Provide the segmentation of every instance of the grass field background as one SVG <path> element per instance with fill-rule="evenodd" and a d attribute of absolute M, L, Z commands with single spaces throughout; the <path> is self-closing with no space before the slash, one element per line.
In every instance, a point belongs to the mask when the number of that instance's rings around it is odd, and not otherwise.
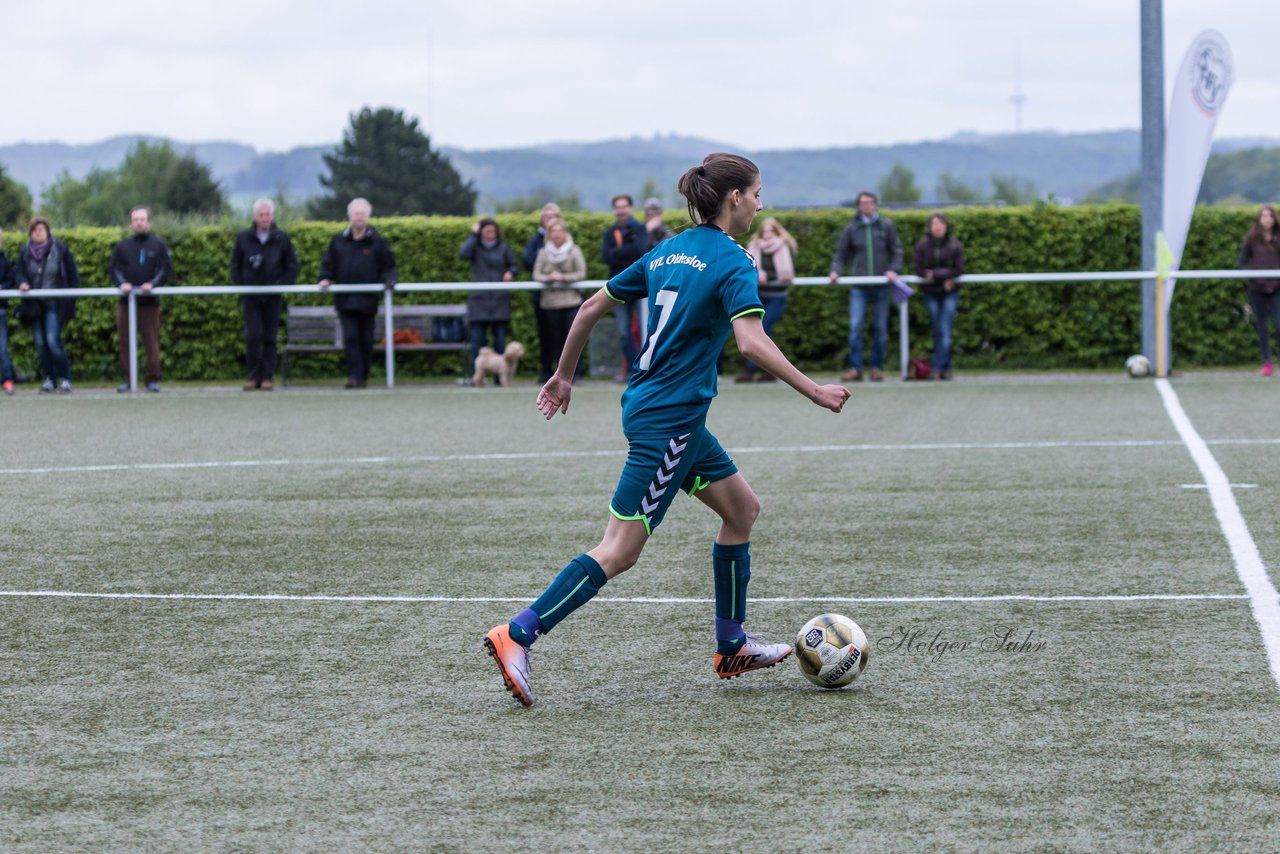
<path fill-rule="evenodd" d="M 568 416 L 545 424 L 532 405 L 535 389 L 402 388 L 389 392 L 183 390 L 139 397 L 96 393 L 0 400 L 4 521 L 0 591 L 268 596 L 437 597 L 428 601 L 0 597 L 0 846 L 7 849 L 748 850 L 1269 850 L 1280 836 L 1280 694 L 1200 475 L 1150 383 L 1066 376 L 857 387 L 845 414 L 823 413 L 785 388 L 725 386 L 709 422 L 765 505 L 753 538 L 752 599 L 747 627 L 787 641 L 809 616 L 833 609 L 856 618 L 873 641 L 869 669 L 851 689 L 825 693 L 805 683 L 792 663 L 723 684 L 712 672 L 710 548 L 716 520 L 699 502 L 680 497 L 639 563 L 534 649 L 535 708 L 515 705 L 479 647 L 482 632 L 525 607 L 567 560 L 597 542 L 624 454 L 615 385 L 591 384 L 577 391 Z M 1280 387 L 1251 376 L 1210 375 L 1174 381 L 1184 409 L 1234 484 L 1236 499 L 1273 579 L 1280 562 Z M 955 597 L 1087 597 L 967 602 Z M 1187 599 L 1093 599 L 1139 595 L 1199 597 Z"/>

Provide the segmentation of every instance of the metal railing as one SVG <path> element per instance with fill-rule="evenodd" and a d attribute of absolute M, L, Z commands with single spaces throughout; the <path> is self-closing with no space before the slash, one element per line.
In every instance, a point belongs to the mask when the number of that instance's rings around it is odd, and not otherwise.
<path fill-rule="evenodd" d="M 534 281 L 485 282 L 459 282 L 397 283 L 392 290 L 381 284 L 334 284 L 324 288 L 314 284 L 257 286 L 214 285 L 168 286 L 153 288 L 147 296 L 180 297 L 286 294 L 383 293 L 384 336 L 389 345 L 385 348 L 387 388 L 395 387 L 393 296 L 397 293 L 409 293 L 507 290 L 512 291 L 542 290 L 543 284 Z M 1110 281 L 1140 281 L 1156 279 L 1158 273 L 1153 270 L 1128 271 L 968 274 L 956 278 L 960 284 L 1056 283 Z M 126 298 L 128 311 L 129 386 L 137 392 L 137 333 L 136 300 L 140 293 L 136 287 L 127 296 L 114 287 L 67 289 L 0 290 L 0 299 L 26 298 L 95 297 Z M 1170 279 L 1193 281 L 1280 278 L 1280 270 L 1181 270 L 1170 273 Z M 885 285 L 884 276 L 842 276 L 833 284 L 827 276 L 795 278 L 794 286 L 820 286 Z M 909 363 L 908 302 L 899 304 L 899 333 L 902 376 L 906 378 Z M 578 290 L 595 290 L 605 285 L 608 280 L 588 280 L 572 285 Z M 901 275 L 899 280 L 912 285 L 922 284 L 925 280 L 915 275 Z"/>

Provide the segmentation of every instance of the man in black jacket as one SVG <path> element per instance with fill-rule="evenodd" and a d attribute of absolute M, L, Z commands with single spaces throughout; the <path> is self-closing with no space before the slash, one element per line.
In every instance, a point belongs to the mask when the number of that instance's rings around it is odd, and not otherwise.
<path fill-rule="evenodd" d="M 159 392 L 160 368 L 159 346 L 160 306 L 158 297 L 150 294 L 153 288 L 162 286 L 167 282 L 171 269 L 170 255 L 167 245 L 150 231 L 149 209 L 140 205 L 130 211 L 131 235 L 118 243 L 113 253 L 108 270 L 110 278 L 119 288 L 122 295 L 117 308 L 117 327 L 120 346 L 119 363 L 122 381 L 117 391 L 126 392 L 131 391 L 128 334 L 128 316 L 127 297 L 136 287 L 140 295 L 136 297 L 137 327 L 145 349 L 145 382 L 148 391 Z"/>
<path fill-rule="evenodd" d="M 602 240 L 600 258 L 608 266 L 610 278 L 616 276 L 642 257 L 649 250 L 649 237 L 645 226 L 633 219 L 633 198 L 626 194 L 618 194 L 611 201 L 616 222 L 605 231 Z M 615 306 L 615 317 L 625 364 L 623 370 L 614 378 L 619 381 L 627 381 L 634 362 L 639 353 L 639 348 L 632 331 L 633 315 L 637 319 L 641 340 L 647 332 L 647 304 L 644 300 Z"/>
<path fill-rule="evenodd" d="M 889 287 L 902 271 L 904 252 L 896 227 L 892 221 L 879 214 L 876 194 L 863 190 L 857 197 L 858 213 L 843 230 L 838 240 L 830 270 L 830 280 L 834 284 L 847 268 L 850 276 L 884 276 L 885 284 L 852 285 L 850 296 L 850 367 L 841 378 L 847 381 L 859 381 L 863 378 L 862 327 L 869 305 L 871 309 L 873 326 L 870 377 L 872 381 L 882 381 L 887 338 Z"/>
<path fill-rule="evenodd" d="M 231 260 L 231 280 L 233 284 L 249 286 L 295 284 L 299 269 L 299 263 L 289 235 L 274 224 L 274 205 L 269 199 L 259 199 L 253 204 L 254 226 L 238 233 Z M 277 335 L 283 300 L 280 294 L 241 295 L 244 320 L 248 379 L 243 390 L 271 390 L 277 359 Z"/>
<path fill-rule="evenodd" d="M 319 286 L 326 289 L 330 284 L 358 284 L 381 283 L 391 290 L 397 278 L 396 263 L 389 244 L 368 222 L 372 209 L 370 203 L 361 197 L 348 204 L 349 227 L 332 238 L 321 264 Z M 342 329 L 347 370 L 346 389 L 366 388 L 372 362 L 375 319 L 381 298 L 378 293 L 337 293 L 334 298 Z"/>

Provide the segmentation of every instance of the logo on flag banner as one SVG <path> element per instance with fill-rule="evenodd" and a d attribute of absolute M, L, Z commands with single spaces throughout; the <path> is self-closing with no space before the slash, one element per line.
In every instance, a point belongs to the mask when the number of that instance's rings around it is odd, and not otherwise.
<path fill-rule="evenodd" d="M 1167 124 L 1164 162 L 1162 231 L 1166 242 L 1170 271 L 1176 271 L 1179 267 L 1194 207 L 1211 147 L 1213 134 L 1218 116 L 1226 101 L 1233 78 L 1231 53 L 1224 37 L 1216 30 L 1207 30 L 1197 36 L 1183 59 L 1174 82 Z M 1167 283 L 1163 311 L 1167 313 L 1173 295 L 1175 283 L 1172 279 Z"/>

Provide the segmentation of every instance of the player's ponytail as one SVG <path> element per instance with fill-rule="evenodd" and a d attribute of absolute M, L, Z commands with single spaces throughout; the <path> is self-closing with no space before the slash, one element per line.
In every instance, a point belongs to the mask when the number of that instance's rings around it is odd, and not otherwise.
<path fill-rule="evenodd" d="M 678 182 L 678 190 L 686 200 L 690 218 L 698 224 L 712 220 L 717 216 L 726 197 L 735 189 L 746 192 L 759 174 L 759 170 L 750 160 L 737 155 L 721 152 L 708 154 L 701 165 L 687 170 Z"/>

